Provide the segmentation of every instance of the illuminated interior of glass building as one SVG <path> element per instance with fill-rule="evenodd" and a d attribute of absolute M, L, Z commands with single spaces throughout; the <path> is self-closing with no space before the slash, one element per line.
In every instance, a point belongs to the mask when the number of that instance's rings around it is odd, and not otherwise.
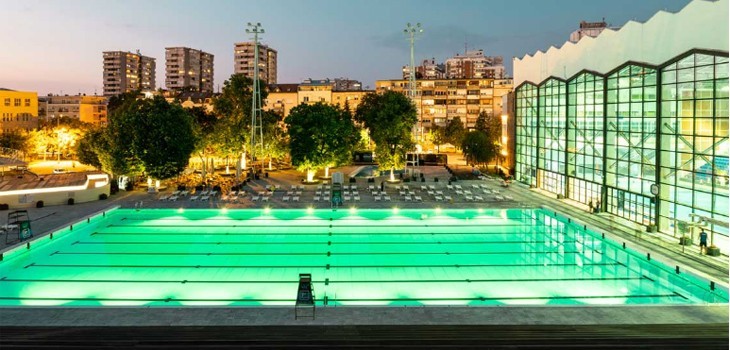
<path fill-rule="evenodd" d="M 568 79 L 549 78 L 536 85 L 526 81 L 516 89 L 515 100 L 516 150 L 515 177 L 518 181 L 587 205 L 600 206 L 600 210 L 648 227 L 671 233 L 679 233 L 676 220 L 692 221 L 692 214 L 728 222 L 728 53 L 720 51 L 690 50 L 661 65 L 653 66 L 630 61 L 604 73 L 583 70 Z M 714 224 L 707 228 L 713 232 L 716 245 L 727 243 L 728 226 Z"/>

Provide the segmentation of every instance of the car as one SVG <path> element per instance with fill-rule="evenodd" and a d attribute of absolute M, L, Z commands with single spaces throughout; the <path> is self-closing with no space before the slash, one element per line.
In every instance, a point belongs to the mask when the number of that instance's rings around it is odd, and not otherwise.
<path fill-rule="evenodd" d="M 53 174 L 64 174 L 69 172 L 67 170 L 62 168 L 58 168 L 53 170 Z"/>

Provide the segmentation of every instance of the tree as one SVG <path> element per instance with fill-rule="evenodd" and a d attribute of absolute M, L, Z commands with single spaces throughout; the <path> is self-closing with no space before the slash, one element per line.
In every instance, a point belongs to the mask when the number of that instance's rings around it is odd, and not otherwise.
<path fill-rule="evenodd" d="M 478 117 L 475 124 L 475 130 L 481 131 L 485 133 L 489 141 L 494 144 L 498 146 L 498 153 L 495 157 L 491 158 L 496 161 L 502 159 L 502 155 L 499 152 L 501 147 L 502 131 L 502 124 L 501 119 L 491 114 L 487 114 L 486 112 L 481 112 Z"/>
<path fill-rule="evenodd" d="M 390 178 L 394 181 L 394 169 L 404 166 L 407 152 L 412 151 L 415 146 L 411 131 L 417 120 L 417 113 L 415 105 L 405 95 L 390 91 L 381 94 L 369 93 L 364 96 L 355 113 L 355 119 L 366 127 L 369 131 L 372 139 L 376 145 L 375 150 L 380 168 L 390 169 Z"/>
<path fill-rule="evenodd" d="M 194 151 L 199 157 L 203 165 L 202 171 L 204 179 L 207 170 L 208 160 L 217 153 L 218 149 L 213 136 L 219 121 L 217 117 L 212 113 L 208 113 L 206 109 L 201 107 L 194 107 L 186 110 L 193 118 L 194 131 L 196 142 Z"/>
<path fill-rule="evenodd" d="M 277 159 L 285 156 L 288 152 L 287 135 L 281 127 L 281 117 L 279 114 L 269 111 L 264 111 L 263 116 L 263 153 L 264 157 L 268 158 L 268 169 L 273 171 L 272 164 L 273 159 Z"/>
<path fill-rule="evenodd" d="M 128 130 L 132 143 L 133 154 L 141 161 L 147 174 L 157 179 L 166 179 L 176 176 L 184 170 L 196 145 L 196 138 L 192 116 L 179 105 L 170 104 L 163 98 L 158 96 L 151 99 L 147 99 L 138 104 L 138 108 L 128 110 L 123 113 L 136 127 L 132 130 Z"/>
<path fill-rule="evenodd" d="M 434 145 L 436 145 L 437 149 L 437 154 L 440 153 L 440 145 L 444 144 L 448 142 L 447 139 L 444 127 L 437 125 L 431 128 L 431 140 Z"/>
<path fill-rule="evenodd" d="M 293 165 L 300 171 L 306 172 L 308 182 L 312 182 L 317 169 L 344 164 L 351 160 L 352 153 L 359 137 L 359 133 L 348 113 L 339 107 L 319 102 L 311 105 L 302 104 L 292 109 L 289 115 L 285 120 L 288 130 L 290 142 L 289 147 Z"/>
<path fill-rule="evenodd" d="M 104 131 L 101 129 L 91 129 L 83 137 L 79 139 L 76 145 L 76 152 L 77 158 L 80 163 L 92 166 L 98 169 L 103 169 L 99 156 L 100 150 L 98 147 L 105 144 L 104 137 Z"/>
<path fill-rule="evenodd" d="M 456 147 L 460 147 L 466 131 L 461 119 L 462 118 L 456 117 L 450 120 L 447 124 L 444 132 L 446 141 Z"/>
<path fill-rule="evenodd" d="M 0 147 L 3 147 L 21 151 L 24 152 L 28 150 L 29 136 L 27 133 L 19 131 L 11 131 L 0 134 Z"/>
<path fill-rule="evenodd" d="M 464 154 L 467 163 L 475 166 L 484 164 L 490 161 L 499 155 L 499 145 L 489 139 L 487 134 L 478 130 L 473 130 L 465 135 L 460 146 Z"/>

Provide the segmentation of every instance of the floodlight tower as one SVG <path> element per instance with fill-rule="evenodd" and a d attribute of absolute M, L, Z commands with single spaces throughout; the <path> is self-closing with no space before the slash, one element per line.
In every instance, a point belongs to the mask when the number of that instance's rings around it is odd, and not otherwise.
<path fill-rule="evenodd" d="M 252 111 L 251 109 L 251 152 L 252 166 L 254 171 L 253 178 L 255 179 L 256 175 L 254 162 L 253 161 L 256 154 L 256 148 L 257 144 L 260 144 L 261 150 L 261 157 L 263 154 L 263 149 L 264 145 L 263 141 L 262 112 L 262 108 L 261 91 L 259 81 L 259 44 L 258 42 L 259 34 L 264 34 L 265 32 L 260 23 L 253 23 L 249 22 L 247 25 L 246 33 L 253 34 L 254 46 L 254 67 L 252 81 L 253 79 Z"/>
<path fill-rule="evenodd" d="M 414 103 L 417 95 L 415 64 L 414 51 L 415 41 L 418 35 L 424 32 L 423 31 L 421 24 L 417 22 L 415 26 L 408 23 L 404 31 L 410 44 L 410 62 L 408 92 L 412 102 Z M 422 125 L 421 114 L 419 113 L 417 122 L 412 133 L 417 139 L 417 143 L 420 143 L 422 136 Z M 408 161 L 406 156 L 406 165 Z M 418 134 L 420 129 L 420 135 Z"/>

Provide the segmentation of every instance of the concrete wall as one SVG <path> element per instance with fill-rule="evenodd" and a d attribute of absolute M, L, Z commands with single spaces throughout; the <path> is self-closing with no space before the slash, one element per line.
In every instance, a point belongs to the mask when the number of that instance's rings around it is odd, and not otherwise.
<path fill-rule="evenodd" d="M 518 86 L 526 81 L 538 83 L 552 76 L 560 78 L 568 78 L 585 69 L 604 74 L 630 60 L 655 65 L 665 63 L 678 55 L 693 49 L 700 49 L 728 51 L 729 42 L 728 19 L 728 0 L 709 1 L 705 0 L 694 0 L 678 13 L 660 11 L 643 23 L 629 21 L 619 30 L 606 29 L 596 38 L 584 37 L 577 43 L 566 42 L 561 48 L 550 47 L 546 52 L 539 51 L 533 55 L 527 55 L 520 59 L 514 58 L 514 86 Z"/>
<path fill-rule="evenodd" d="M 67 205 L 69 198 L 74 198 L 74 203 L 81 203 L 99 200 L 99 195 L 103 194 L 110 195 L 110 183 L 107 175 L 103 174 L 104 178 L 99 174 L 87 175 L 86 184 L 75 186 L 56 187 L 42 188 L 30 190 L 22 190 L 4 191 L 0 192 L 0 204 L 8 204 L 11 209 L 35 207 L 38 201 L 44 201 L 44 206 L 55 205 Z"/>

